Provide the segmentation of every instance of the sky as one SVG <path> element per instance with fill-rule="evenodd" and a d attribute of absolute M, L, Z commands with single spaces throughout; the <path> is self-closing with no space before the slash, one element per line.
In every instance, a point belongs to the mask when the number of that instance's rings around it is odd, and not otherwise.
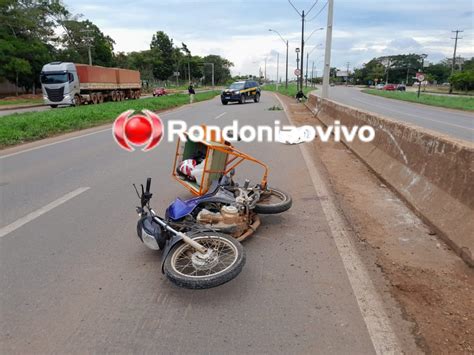
<path fill-rule="evenodd" d="M 289 64 L 290 78 L 296 66 L 295 48 L 301 45 L 301 18 L 287 0 L 140 0 L 128 1 L 83 0 L 79 1 L 63 0 L 70 11 L 92 21 L 107 35 L 111 36 L 116 42 L 114 51 L 130 52 L 148 49 L 153 33 L 162 30 L 170 36 L 176 45 L 186 44 L 193 55 L 219 54 L 235 64 L 231 70 L 233 75 L 258 74 L 260 69 L 264 71 L 266 58 L 267 78 L 276 79 L 277 63 L 277 53 L 279 57 L 279 77 L 284 76 L 286 47 L 280 37 L 268 29 L 274 29 L 289 41 Z M 434 63 L 453 55 L 454 40 L 452 30 L 464 30 L 458 43 L 457 56 L 468 57 L 474 56 L 473 8 L 474 0 L 334 0 L 333 36 L 330 65 L 345 70 L 348 61 L 350 68 L 360 67 L 374 57 L 394 54 L 423 53 L 428 54 L 427 61 Z M 311 52 L 309 59 L 309 71 L 314 66 L 317 75 L 321 74 L 326 38 L 327 8 L 326 0 L 319 0 L 310 12 L 305 23 L 305 52 Z M 307 12 L 315 1 L 291 0 L 297 10 Z"/>

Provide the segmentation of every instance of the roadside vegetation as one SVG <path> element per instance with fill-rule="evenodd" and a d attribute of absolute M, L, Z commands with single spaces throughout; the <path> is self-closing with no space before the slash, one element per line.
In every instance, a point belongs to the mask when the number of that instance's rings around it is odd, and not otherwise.
<path fill-rule="evenodd" d="M 288 88 L 285 88 L 285 84 L 284 83 L 278 86 L 278 91 L 277 91 L 276 86 L 276 84 L 270 84 L 262 86 L 262 89 L 265 90 L 270 91 L 277 92 L 286 96 L 295 97 L 295 96 L 297 92 L 297 84 L 295 83 L 289 83 Z M 309 87 L 303 87 L 303 92 L 304 92 L 306 96 L 310 91 L 315 90 L 316 90 L 316 88 L 312 88 L 308 86 Z"/>
<path fill-rule="evenodd" d="M 404 101 L 412 102 L 434 106 L 472 111 L 474 111 L 474 98 L 463 96 L 449 96 L 439 95 L 421 94 L 418 99 L 416 92 L 385 91 L 381 90 L 367 89 L 369 90 L 361 90 L 365 93 Z"/>
<path fill-rule="evenodd" d="M 189 103 L 189 97 L 186 93 L 166 96 L 129 101 L 104 103 L 99 105 L 86 105 L 78 107 L 72 107 L 60 108 L 37 112 L 20 113 L 4 116 L 0 118 L 0 148 L 20 144 L 26 142 L 37 140 L 64 133 L 79 130 L 96 126 L 114 121 L 119 114 L 130 109 L 138 110 L 147 109 L 153 111 L 169 109 Z M 218 90 L 196 94 L 195 101 L 202 101 L 210 99 L 219 94 Z"/>

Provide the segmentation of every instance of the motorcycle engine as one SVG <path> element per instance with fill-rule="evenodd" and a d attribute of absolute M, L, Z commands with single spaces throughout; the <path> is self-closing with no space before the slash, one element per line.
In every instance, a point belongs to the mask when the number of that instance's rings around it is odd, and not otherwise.
<path fill-rule="evenodd" d="M 226 205 L 221 208 L 219 212 L 213 212 L 206 209 L 205 208 L 200 211 L 197 216 L 197 222 L 202 224 L 210 228 L 223 232 L 228 233 L 236 237 L 240 236 L 247 228 L 246 221 L 246 217 L 243 213 L 239 213 L 239 209 L 234 206 L 230 206 Z"/>

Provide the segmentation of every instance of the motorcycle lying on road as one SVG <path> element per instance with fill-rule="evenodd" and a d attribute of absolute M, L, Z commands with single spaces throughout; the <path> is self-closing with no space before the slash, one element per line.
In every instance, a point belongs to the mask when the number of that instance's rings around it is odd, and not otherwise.
<path fill-rule="evenodd" d="M 155 211 L 149 206 L 152 195 L 150 191 L 151 183 L 151 178 L 147 178 L 146 189 L 141 184 L 141 194 L 133 184 L 141 203 L 136 210 L 140 217 L 137 226 L 137 233 L 142 242 L 152 250 L 163 250 L 162 270 L 170 281 L 179 286 L 194 289 L 203 289 L 218 286 L 235 278 L 241 271 L 245 263 L 245 253 L 241 244 L 234 238 L 227 234 L 212 230 L 196 224 L 170 222 L 170 221 L 157 215 Z"/>
<path fill-rule="evenodd" d="M 164 218 L 158 216 L 150 206 L 151 195 L 150 190 L 151 178 L 147 179 L 146 190 L 141 184 L 141 195 L 134 184 L 142 205 L 136 209 L 140 217 L 137 226 L 137 233 L 142 242 L 150 248 L 163 251 L 162 262 L 162 270 L 173 283 L 186 288 L 208 288 L 217 286 L 233 279 L 239 274 L 245 264 L 245 254 L 240 242 L 252 235 L 261 224 L 259 214 L 272 214 L 281 213 L 291 208 L 292 200 L 288 194 L 278 189 L 267 186 L 268 168 L 266 164 L 253 157 L 238 150 L 228 142 L 215 140 L 195 142 L 189 140 L 183 145 L 178 141 L 173 171 L 173 177 L 197 197 L 186 200 L 178 198 L 168 207 Z M 242 186 L 234 182 L 235 168 L 244 161 L 250 161 L 263 167 L 264 173 L 260 183 L 252 186 L 247 179 Z M 189 179 L 189 175 L 183 176 L 181 168 L 186 168 L 191 157 L 202 157 L 202 171 L 199 178 Z"/>
<path fill-rule="evenodd" d="M 176 223 L 180 225 L 187 224 L 193 224 L 228 234 L 240 241 L 242 241 L 254 233 L 261 223 L 258 214 L 277 214 L 288 210 L 292 204 L 292 199 L 288 194 L 278 189 L 268 187 L 264 188 L 259 184 L 251 187 L 249 179 L 241 186 L 233 181 L 234 171 L 227 175 L 223 175 L 219 181 L 212 184 L 206 194 L 184 201 L 178 198 L 169 206 L 166 212 L 166 217 L 172 225 Z"/>
<path fill-rule="evenodd" d="M 233 172 L 227 176 L 223 176 L 219 181 L 215 181 L 205 195 L 185 200 L 178 198 L 167 208 L 165 218 L 160 218 L 150 206 L 152 195 L 150 191 L 151 178 L 147 178 L 146 189 L 141 184 L 141 195 L 135 185 L 134 186 L 142 205 L 136 208 L 140 218 L 137 224 L 137 233 L 142 242 L 148 247 L 154 250 L 163 250 L 162 270 L 170 281 L 181 287 L 199 289 L 215 287 L 231 280 L 239 274 L 245 263 L 245 252 L 240 242 L 253 234 L 260 225 L 258 212 L 269 214 L 280 213 L 290 208 L 292 203 L 291 197 L 278 189 L 266 190 L 268 194 L 281 197 L 277 202 L 269 202 L 268 197 L 259 185 L 251 187 L 248 179 L 241 187 L 232 180 Z"/>

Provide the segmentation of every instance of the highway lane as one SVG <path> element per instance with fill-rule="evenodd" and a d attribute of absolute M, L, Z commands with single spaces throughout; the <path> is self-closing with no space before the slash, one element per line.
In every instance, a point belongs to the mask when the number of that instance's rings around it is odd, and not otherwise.
<path fill-rule="evenodd" d="M 390 99 L 363 93 L 358 88 L 352 87 L 336 86 L 329 89 L 329 98 L 336 101 L 358 108 L 383 115 L 393 119 L 413 124 L 463 140 L 474 141 L 474 113 L 441 108 L 431 106 Z"/>
<path fill-rule="evenodd" d="M 137 200 L 130 183 L 144 181 L 147 176 L 153 177 L 153 206 L 160 212 L 177 196 L 190 197 L 170 176 L 175 144 L 163 142 L 154 151 L 129 153 L 120 149 L 113 140 L 110 130 L 102 130 L 94 134 L 1 159 L 1 228 L 80 188 L 90 188 L 0 238 L 0 264 L 3 272 L 0 281 L 1 342 L 0 353 L 83 353 L 260 353 L 373 353 L 374 349 L 320 204 L 298 147 L 271 143 L 238 143 L 239 148 L 266 161 L 271 168 L 270 184 L 286 189 L 294 198 L 294 208 L 280 216 L 266 216 L 257 234 L 244 244 L 247 254 L 247 263 L 242 273 L 235 280 L 218 288 L 201 291 L 186 290 L 175 287 L 160 272 L 160 256 L 140 243 L 135 234 L 136 216 L 134 210 Z M 278 103 L 273 96 L 264 94 L 260 103 L 222 106 L 218 99 L 187 106 L 162 116 L 163 120 L 182 119 L 189 123 L 228 124 L 236 118 L 242 124 L 271 123 L 276 119 L 286 122 L 285 113 L 266 109 Z M 257 178 L 258 170 L 249 167 L 242 169 L 246 176 Z"/>

